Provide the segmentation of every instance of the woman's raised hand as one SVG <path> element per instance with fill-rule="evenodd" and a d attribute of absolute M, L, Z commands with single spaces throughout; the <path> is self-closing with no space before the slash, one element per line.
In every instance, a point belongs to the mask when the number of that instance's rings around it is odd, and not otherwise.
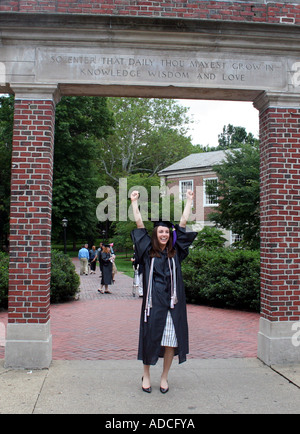
<path fill-rule="evenodd" d="M 141 214 L 139 208 L 138 199 L 140 195 L 138 191 L 136 190 L 134 190 L 131 194 L 130 196 L 132 209 L 134 218 L 138 228 L 144 228 L 144 226 Z"/>
<path fill-rule="evenodd" d="M 139 196 L 139 192 L 136 190 L 132 192 L 130 196 L 130 198 L 132 202 L 138 200 Z"/>
<path fill-rule="evenodd" d="M 194 196 L 194 194 L 192 190 L 187 190 L 186 194 L 186 198 L 189 199 L 193 200 Z"/>
<path fill-rule="evenodd" d="M 189 218 L 190 213 L 194 197 L 194 194 L 192 190 L 187 190 L 186 195 L 186 199 L 187 199 L 183 213 L 180 221 L 179 226 L 184 227 L 186 227 L 187 222 Z"/>

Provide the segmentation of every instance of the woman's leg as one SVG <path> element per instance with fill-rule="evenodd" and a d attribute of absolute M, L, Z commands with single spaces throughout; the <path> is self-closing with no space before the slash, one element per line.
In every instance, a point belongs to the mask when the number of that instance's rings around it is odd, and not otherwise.
<path fill-rule="evenodd" d="M 167 347 L 166 345 L 165 350 L 164 357 L 163 372 L 161 376 L 161 388 L 166 389 L 168 388 L 168 375 L 174 356 L 174 347 Z"/>
<path fill-rule="evenodd" d="M 108 285 L 105 285 L 105 293 L 111 293 L 111 292 L 108 287 Z"/>
<path fill-rule="evenodd" d="M 150 365 L 144 365 L 143 380 L 143 382 L 142 387 L 147 389 L 148 388 L 151 386 L 150 375 Z"/>

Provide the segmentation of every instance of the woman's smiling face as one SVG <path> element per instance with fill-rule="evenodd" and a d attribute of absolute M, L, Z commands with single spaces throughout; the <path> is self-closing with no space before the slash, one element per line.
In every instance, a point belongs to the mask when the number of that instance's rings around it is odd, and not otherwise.
<path fill-rule="evenodd" d="M 158 226 L 157 229 L 157 238 L 161 249 L 163 250 L 166 246 L 169 240 L 170 236 L 170 232 L 169 228 L 162 226 Z"/>

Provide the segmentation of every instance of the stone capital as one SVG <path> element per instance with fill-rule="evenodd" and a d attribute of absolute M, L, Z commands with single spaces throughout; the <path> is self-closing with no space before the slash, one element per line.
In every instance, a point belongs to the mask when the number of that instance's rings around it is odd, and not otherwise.
<path fill-rule="evenodd" d="M 300 109 L 300 95 L 295 93 L 275 92 L 268 92 L 266 91 L 261 93 L 257 96 L 253 102 L 254 107 L 260 111 L 261 113 L 265 111 L 268 107 L 287 108 L 295 108 Z"/>
<path fill-rule="evenodd" d="M 37 84 L 31 85 L 20 83 L 16 84 L 12 84 L 11 87 L 16 99 L 29 100 L 27 99 L 44 100 L 52 100 L 56 104 L 61 100 L 61 94 L 59 89 L 56 84 L 40 84 L 42 85 Z"/>

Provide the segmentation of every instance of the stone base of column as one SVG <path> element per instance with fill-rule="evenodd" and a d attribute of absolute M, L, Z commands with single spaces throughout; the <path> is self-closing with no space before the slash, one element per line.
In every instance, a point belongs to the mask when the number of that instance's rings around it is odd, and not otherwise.
<path fill-rule="evenodd" d="M 9 323 L 7 326 L 7 333 L 5 351 L 5 367 L 29 369 L 42 369 L 47 368 L 50 366 L 52 359 L 52 336 L 50 332 L 50 320 L 45 324 L 21 324 Z"/>
<path fill-rule="evenodd" d="M 291 322 L 287 321 L 281 322 L 273 322 L 261 317 L 260 321 L 258 337 L 258 350 L 257 355 L 259 359 L 269 366 L 277 364 L 289 364 L 300 363 L 300 322 Z"/>

